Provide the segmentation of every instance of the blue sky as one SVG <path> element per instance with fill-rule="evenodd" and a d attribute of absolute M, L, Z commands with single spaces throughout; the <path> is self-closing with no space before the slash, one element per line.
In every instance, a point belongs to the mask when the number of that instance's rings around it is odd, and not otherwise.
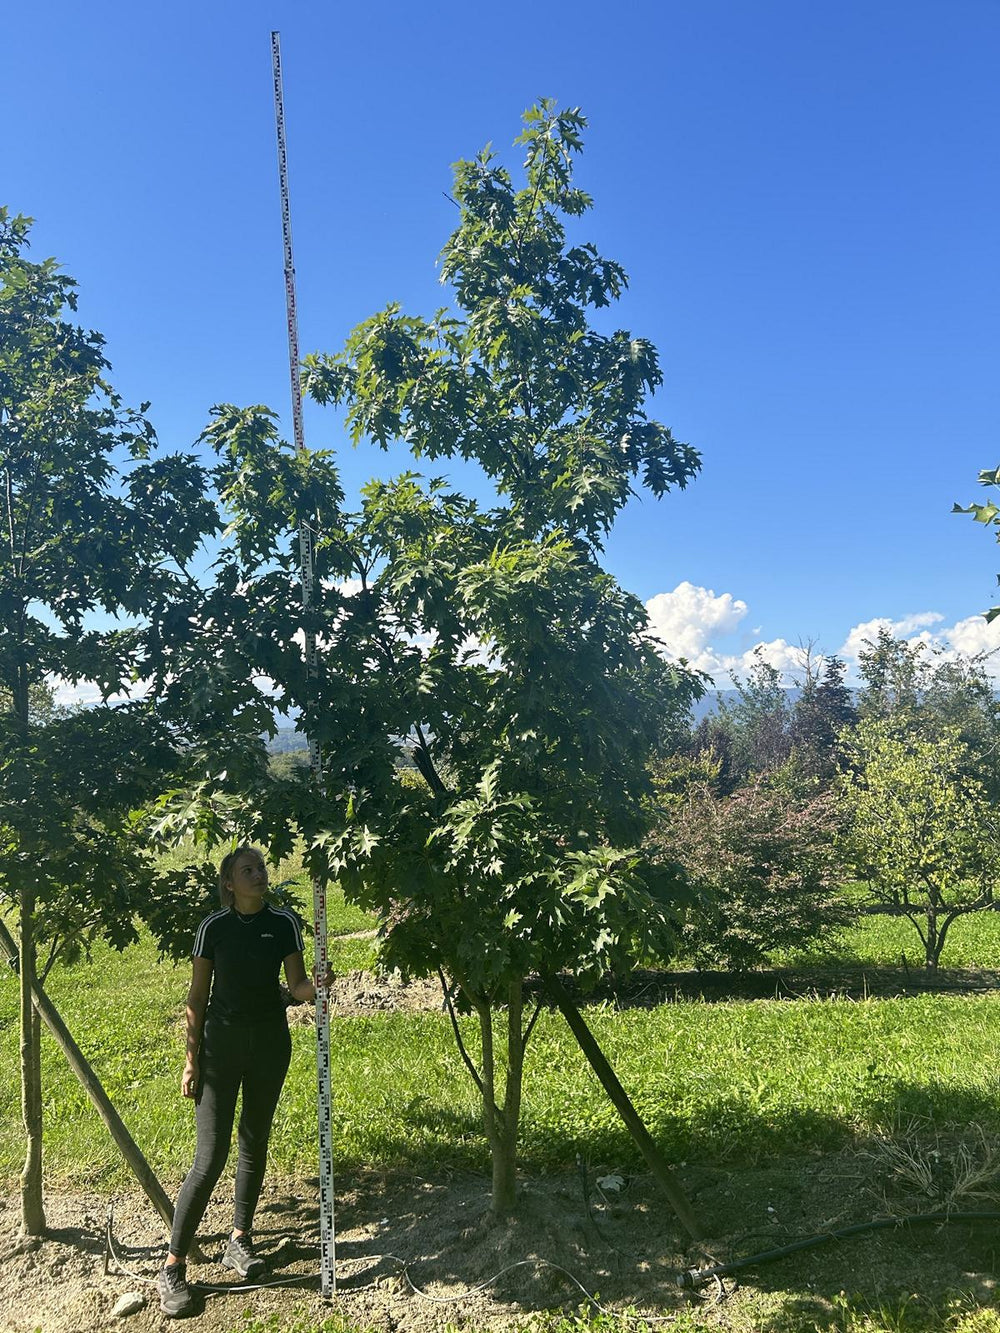
<path fill-rule="evenodd" d="M 1000 4 L 995 0 L 622 0 L 511 0 L 503 6 L 373 1 L 365 6 L 288 3 L 71 4 L 57 0 L 5 14 L 1 202 L 36 217 L 34 255 L 55 254 L 81 284 L 81 319 L 106 335 L 116 385 L 129 401 L 152 400 L 151 416 L 165 445 L 190 447 L 215 401 L 268 402 L 289 417 L 269 33 L 281 30 L 302 351 L 337 349 L 351 326 L 391 300 L 425 314 L 445 301 L 434 261 L 454 221 L 449 164 L 491 141 L 513 166 L 521 110 L 543 94 L 583 108 L 591 123 L 577 179 L 596 199 L 582 230 L 630 273 L 631 285 L 613 320 L 657 345 L 666 377 L 654 413 L 703 453 L 703 473 L 686 492 L 630 504 L 607 546 L 608 567 L 645 601 L 666 639 L 721 680 L 758 644 L 781 666 L 801 639 L 850 656 L 878 618 L 948 649 L 1000 644 L 977 614 L 992 602 L 1000 554 L 981 527 L 948 511 L 981 495 L 975 475 L 1000 461 L 1000 279 L 997 266 Z M 330 412 L 307 412 L 307 442 L 337 449 L 348 487 L 404 467 L 407 459 L 350 449 Z"/>

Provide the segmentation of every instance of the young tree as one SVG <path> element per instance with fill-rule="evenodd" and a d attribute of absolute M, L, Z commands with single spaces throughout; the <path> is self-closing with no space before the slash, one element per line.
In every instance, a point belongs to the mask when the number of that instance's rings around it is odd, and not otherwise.
<path fill-rule="evenodd" d="M 303 727 L 323 743 L 324 789 L 243 772 L 244 830 L 279 849 L 297 831 L 305 835 L 309 868 L 322 880 L 338 878 L 351 898 L 381 915 L 383 960 L 407 974 L 440 974 L 479 1026 L 480 1061 L 461 1048 L 480 1093 L 493 1162 L 493 1207 L 499 1215 L 512 1209 L 524 1055 L 533 1020 L 525 1014 L 525 978 L 568 970 L 585 983 L 671 936 L 680 884 L 673 863 L 644 849 L 648 763 L 664 715 L 700 692 L 698 678 L 664 661 L 650 636 L 645 610 L 599 566 L 602 539 L 638 482 L 659 496 L 693 477 L 699 458 L 644 412 L 644 400 L 661 379 L 654 348 L 626 332 L 600 333 L 588 323 L 589 308 L 609 306 L 625 286 L 624 270 L 589 244 L 568 242 L 565 229 L 591 202 L 571 180 L 584 117 L 543 102 L 524 117 L 525 179 L 520 189 L 489 152 L 456 167 L 454 193 L 460 220 L 443 253 L 443 276 L 453 287 L 457 312 L 421 320 L 391 306 L 356 329 L 341 354 L 309 358 L 306 383 L 316 401 L 344 405 L 352 435 L 427 460 L 472 459 L 495 487 L 490 507 L 412 471 L 366 486 L 359 513 L 345 513 L 334 468 L 324 454 L 290 455 L 265 409 L 219 409 L 207 435 L 222 459 L 219 481 L 232 512 L 232 537 L 216 589 L 198 611 L 202 648 L 192 644 L 191 661 L 207 661 L 203 645 L 211 639 L 225 709 L 249 735 L 259 719 L 250 663 L 273 681 L 267 707 L 300 710 Z M 303 517 L 315 532 L 320 673 L 311 681 L 301 663 L 292 535 Z M 182 709 L 191 697 L 185 671 L 175 661 L 168 686 Z M 396 768 L 404 741 L 420 780 L 400 782 Z M 204 785 L 205 798 L 234 782 L 230 772 Z"/>
<path fill-rule="evenodd" d="M 897 638 L 884 626 L 878 629 L 875 639 L 866 641 L 858 656 L 859 668 L 863 683 L 858 702 L 859 715 L 863 718 L 887 719 L 895 718 L 898 724 L 918 725 L 924 698 L 931 679 L 931 653 L 927 643 Z"/>
<path fill-rule="evenodd" d="M 844 730 L 854 724 L 858 715 L 852 694 L 844 679 L 846 672 L 845 664 L 836 656 L 826 659 L 821 674 L 817 672 L 812 654 L 807 652 L 801 691 L 794 705 L 791 726 L 792 745 L 804 772 L 813 777 L 824 787 L 828 786 L 836 774 L 839 756 L 839 739 Z"/>
<path fill-rule="evenodd" d="M 713 755 L 719 766 L 718 790 L 727 793 L 765 773 L 776 771 L 787 761 L 792 749 L 792 714 L 785 689 L 781 682 L 781 672 L 766 660 L 758 648 L 753 665 L 744 678 L 734 671 L 730 676 L 737 693 L 737 701 L 728 703 L 719 696 L 717 711 L 702 719 L 692 734 L 689 751 L 693 755 L 708 753 Z"/>
<path fill-rule="evenodd" d="M 858 655 L 863 684 L 859 697 L 859 715 L 891 721 L 897 729 L 909 729 L 932 741 L 940 734 L 954 733 L 962 741 L 968 773 L 983 782 L 992 800 L 1000 799 L 1000 706 L 987 665 L 992 655 L 988 652 L 971 655 L 949 653 L 920 641 L 897 639 L 885 628 Z"/>
<path fill-rule="evenodd" d="M 45 1225 L 42 1195 L 42 1106 L 38 1020 L 31 1007 L 41 942 L 49 951 L 42 971 L 101 932 L 119 947 L 135 938 L 132 918 L 150 904 L 154 877 L 139 845 L 133 814 L 175 762 L 175 738 L 149 701 L 74 711 L 52 709 L 48 681 L 96 681 L 105 699 L 129 689 L 137 670 L 144 631 L 137 628 L 88 628 L 90 612 L 159 624 L 201 535 L 215 525 L 215 510 L 202 497 L 205 475 L 190 457 L 154 455 L 155 435 L 143 412 L 125 408 L 107 381 L 102 337 L 68 322 L 76 303 L 73 281 L 51 259 L 35 264 L 26 258 L 30 220 L 0 210 L 0 817 L 0 897 L 18 910 L 22 1103 L 27 1144 L 22 1186 L 22 1225 L 27 1234 L 41 1234 Z"/>
<path fill-rule="evenodd" d="M 866 881 L 873 901 L 896 910 L 910 919 L 922 942 L 927 970 L 936 971 L 952 921 L 961 915 L 988 908 L 993 904 L 993 885 L 1000 867 L 1000 843 L 992 806 L 982 782 L 970 774 L 969 752 L 955 731 L 941 729 L 933 738 L 886 718 L 867 717 L 844 741 L 849 766 L 842 779 L 842 799 L 849 823 L 844 847 L 858 877 Z"/>

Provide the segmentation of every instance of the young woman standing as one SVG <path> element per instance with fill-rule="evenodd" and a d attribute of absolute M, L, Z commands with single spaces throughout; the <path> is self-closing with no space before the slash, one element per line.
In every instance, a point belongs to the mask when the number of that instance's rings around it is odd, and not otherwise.
<path fill-rule="evenodd" d="M 242 1087 L 233 1229 L 222 1263 L 245 1279 L 261 1275 L 265 1263 L 254 1251 L 250 1228 L 264 1177 L 270 1127 L 289 1064 L 291 1044 L 278 976 L 283 963 L 288 992 L 300 1003 L 315 1000 L 316 988 L 305 972 L 300 919 L 291 911 L 266 903 L 267 871 L 261 851 L 246 846 L 237 848 L 220 863 L 219 882 L 221 909 L 206 917 L 198 927 L 192 952 L 193 973 L 186 1006 L 186 1057 L 181 1083 L 182 1096 L 195 1099 L 197 1142 L 195 1161 L 178 1194 L 168 1256 L 158 1280 L 161 1312 L 171 1318 L 188 1312 L 193 1302 L 186 1280 L 185 1258 L 229 1154 L 237 1095 Z"/>

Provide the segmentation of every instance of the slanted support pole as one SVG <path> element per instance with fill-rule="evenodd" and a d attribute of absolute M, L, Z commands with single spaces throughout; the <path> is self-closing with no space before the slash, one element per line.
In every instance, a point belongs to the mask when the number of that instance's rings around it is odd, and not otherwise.
<path fill-rule="evenodd" d="M 32 1001 L 37 1012 L 52 1034 L 149 1200 L 161 1217 L 169 1232 L 173 1221 L 173 1207 L 163 1188 L 113 1105 L 94 1071 L 76 1043 L 59 1013 L 37 982 L 32 988 Z M 10 964 L 14 964 L 17 957 L 16 942 L 0 919 L 0 942 Z M 195 1243 L 191 1245 L 190 1256 L 196 1263 L 206 1262 L 205 1256 Z"/>
<path fill-rule="evenodd" d="M 545 986 L 562 1013 L 590 1064 L 640 1150 L 654 1177 L 663 1189 L 679 1220 L 694 1240 L 702 1239 L 703 1230 L 684 1192 L 654 1141 L 586 1023 L 579 1009 L 556 976 L 545 977 Z"/>

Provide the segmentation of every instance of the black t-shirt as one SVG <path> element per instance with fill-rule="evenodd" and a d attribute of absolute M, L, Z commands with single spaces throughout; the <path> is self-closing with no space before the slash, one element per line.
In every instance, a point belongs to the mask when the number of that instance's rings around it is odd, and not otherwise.
<path fill-rule="evenodd" d="M 283 1017 L 285 1008 L 279 987 L 279 977 L 282 961 L 290 954 L 304 950 L 300 918 L 290 910 L 265 904 L 262 910 L 250 916 L 242 916 L 233 908 L 223 909 L 205 918 L 197 929 L 192 955 L 210 960 L 213 964 L 212 988 L 207 1015 L 222 1022 L 258 1023 Z"/>

